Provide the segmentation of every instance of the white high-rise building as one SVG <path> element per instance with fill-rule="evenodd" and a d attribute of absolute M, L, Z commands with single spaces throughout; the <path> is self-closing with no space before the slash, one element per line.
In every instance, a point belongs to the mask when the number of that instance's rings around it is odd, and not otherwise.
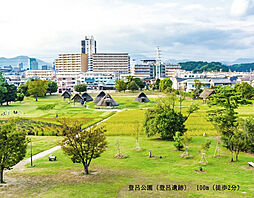
<path fill-rule="evenodd" d="M 87 54 L 88 56 L 88 71 L 93 71 L 93 54 L 96 54 L 97 52 L 96 41 L 95 41 L 93 36 L 87 37 L 89 36 L 86 36 L 84 41 L 83 39 L 81 42 L 81 53 L 83 54 Z"/>

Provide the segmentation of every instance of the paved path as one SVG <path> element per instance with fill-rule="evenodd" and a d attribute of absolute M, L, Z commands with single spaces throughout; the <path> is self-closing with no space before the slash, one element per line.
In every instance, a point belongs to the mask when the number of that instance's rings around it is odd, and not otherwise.
<path fill-rule="evenodd" d="M 56 146 L 48 150 L 46 150 L 42 152 L 32 156 L 33 161 L 37 159 L 41 158 L 50 154 L 55 151 L 59 150 L 62 147 L 60 146 Z M 23 171 L 25 169 L 24 166 L 29 163 L 31 162 L 31 158 L 29 158 L 27 159 L 22 161 L 15 165 L 12 169 L 12 170 L 16 170 Z"/>
<path fill-rule="evenodd" d="M 46 150 L 42 152 L 32 156 L 33 161 L 37 159 L 39 159 L 52 153 L 57 150 L 61 149 L 61 146 L 56 146 L 48 150 Z M 20 162 L 14 166 L 13 166 L 11 170 L 16 170 L 22 171 L 26 168 L 24 166 L 29 163 L 31 162 L 31 157 L 29 158 L 24 160 Z M 109 118 L 104 119 L 101 121 L 95 124 L 98 125 L 103 122 L 107 120 L 111 117 L 112 117 L 112 115 L 108 117 Z M 6 172 L 11 171 L 9 170 L 4 171 Z M 89 128 L 88 126 L 88 129 L 92 127 L 91 125 Z M 118 112 L 120 112 L 119 110 Z"/>

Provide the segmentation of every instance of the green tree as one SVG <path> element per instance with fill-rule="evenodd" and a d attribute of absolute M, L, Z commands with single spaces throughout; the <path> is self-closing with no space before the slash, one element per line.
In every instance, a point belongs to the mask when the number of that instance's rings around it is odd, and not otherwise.
<path fill-rule="evenodd" d="M 15 125 L 14 121 L 10 121 L 8 122 L 0 125 L 0 182 L 2 183 L 4 182 L 3 177 L 3 173 L 4 169 L 11 169 L 11 167 L 15 165 L 19 162 L 25 157 L 27 144 L 26 134 L 21 132 L 17 130 L 16 123 Z"/>
<path fill-rule="evenodd" d="M 133 79 L 140 89 L 142 90 L 145 86 L 141 79 L 139 78 L 133 78 Z"/>
<path fill-rule="evenodd" d="M 29 94 L 34 96 L 36 99 L 36 101 L 38 101 L 38 97 L 40 97 L 45 96 L 45 95 L 47 91 L 48 86 L 48 82 L 45 80 L 41 80 L 35 79 L 31 81 L 28 84 L 28 92 Z"/>
<path fill-rule="evenodd" d="M 135 90 L 139 90 L 139 88 L 135 81 L 134 80 L 132 81 L 128 84 L 128 89 L 132 91 L 133 93 Z"/>
<path fill-rule="evenodd" d="M 0 104 L 3 105 L 1 104 L 5 102 L 5 94 L 7 93 L 7 89 L 5 85 L 5 79 L 2 75 L 2 73 L 0 73 Z"/>
<path fill-rule="evenodd" d="M 254 153 L 254 118 L 250 118 L 252 117 L 246 119 L 241 122 L 241 129 L 246 133 L 247 139 L 247 149 L 249 152 Z"/>
<path fill-rule="evenodd" d="M 182 150 L 184 146 L 183 145 L 182 140 L 183 142 L 183 137 L 182 137 L 180 132 L 176 132 L 175 136 L 173 137 L 174 141 L 174 145 L 178 151 Z"/>
<path fill-rule="evenodd" d="M 25 96 L 29 96 L 28 90 L 28 86 L 29 82 L 28 80 L 25 84 L 21 84 L 18 88 L 17 92 L 20 93 L 24 94 Z"/>
<path fill-rule="evenodd" d="M 4 95 L 4 103 L 5 101 L 8 106 L 9 104 L 9 102 L 14 101 L 15 101 L 15 100 L 17 97 L 17 88 L 14 84 L 10 84 L 10 86 L 7 82 L 3 84 L 5 85 L 3 86 L 5 86 L 7 91 Z"/>
<path fill-rule="evenodd" d="M 209 111 L 208 114 L 208 120 L 211 121 L 222 135 L 221 139 L 222 139 L 224 145 L 223 146 L 230 150 L 231 154 L 231 162 L 233 162 L 234 161 L 233 156 L 235 145 L 239 143 L 235 139 L 240 136 L 237 134 L 239 130 L 238 129 L 239 124 L 237 118 L 237 112 L 235 112 L 235 108 L 236 110 L 240 104 L 246 104 L 246 100 L 244 100 L 241 93 L 235 91 L 233 88 L 229 87 L 217 87 L 215 90 L 215 94 L 212 95 L 208 104 L 211 106 L 217 106 L 222 107 L 217 109 Z"/>
<path fill-rule="evenodd" d="M 17 93 L 17 97 L 16 100 L 21 102 L 22 101 L 24 100 L 24 94 L 22 93 Z"/>
<path fill-rule="evenodd" d="M 172 86 L 173 82 L 172 83 L 171 79 L 167 78 L 168 79 L 164 79 L 160 81 L 159 86 L 159 90 L 162 92 L 170 92 L 172 90 Z"/>
<path fill-rule="evenodd" d="M 53 93 L 57 92 L 58 87 L 56 82 L 54 81 L 48 81 L 48 84 L 47 93 L 50 93 L 50 95 Z"/>
<path fill-rule="evenodd" d="M 87 91 L 87 86 L 84 82 L 83 84 L 79 84 L 74 86 L 74 89 L 77 93 L 78 91 L 80 95 L 81 93 Z"/>
<path fill-rule="evenodd" d="M 104 134 L 106 131 L 104 127 L 98 127 L 97 125 L 91 128 L 82 130 L 81 125 L 82 127 L 83 123 L 76 122 L 68 125 L 66 124 L 70 122 L 62 119 L 61 124 L 63 125 L 63 129 L 66 133 L 66 135 L 61 145 L 63 150 L 66 155 L 70 156 L 73 163 L 82 163 L 85 173 L 85 174 L 89 174 L 89 173 L 88 169 L 92 159 L 98 158 L 102 152 L 106 151 L 106 144 L 107 146 L 106 138 Z"/>
<path fill-rule="evenodd" d="M 116 90 L 120 92 L 123 91 L 124 91 L 124 93 L 127 88 L 127 83 L 126 83 L 122 80 L 117 80 L 115 81 L 116 85 L 116 87 L 115 85 Z"/>
<path fill-rule="evenodd" d="M 245 99 L 254 99 L 254 87 L 253 87 L 249 84 L 247 82 L 243 82 L 240 84 L 236 84 L 234 88 L 236 90 L 234 91 L 240 92 Z"/>
<path fill-rule="evenodd" d="M 160 134 L 161 138 L 164 139 L 169 140 L 173 140 L 173 136 L 175 136 L 176 132 L 180 132 L 180 135 L 183 135 L 187 130 L 184 123 L 186 122 L 190 115 L 198 109 L 199 108 L 195 105 L 190 105 L 187 111 L 188 116 L 184 116 L 180 111 L 180 107 L 178 111 L 176 108 L 176 103 L 177 99 L 174 95 L 169 97 L 161 98 L 155 107 L 153 108 L 148 109 L 145 114 L 144 129 L 145 133 L 146 131 L 147 136 L 152 136 L 156 134 Z"/>
<path fill-rule="evenodd" d="M 200 80 L 194 79 L 194 87 L 195 89 L 193 91 L 193 99 L 198 99 L 202 91 L 201 87 L 204 85 L 204 84 L 199 81 Z"/>
<path fill-rule="evenodd" d="M 152 87 L 152 90 L 159 90 L 160 80 L 161 79 L 156 79 L 156 80 Z"/>

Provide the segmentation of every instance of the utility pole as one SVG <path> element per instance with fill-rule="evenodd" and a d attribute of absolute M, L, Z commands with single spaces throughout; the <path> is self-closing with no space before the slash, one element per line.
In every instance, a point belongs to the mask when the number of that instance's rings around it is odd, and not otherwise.
<path fill-rule="evenodd" d="M 160 64 L 161 66 L 161 56 L 160 52 L 161 52 L 159 48 L 159 45 L 156 49 L 156 74 L 155 78 L 158 79 L 161 77 Z"/>
<path fill-rule="evenodd" d="M 31 162 L 30 167 L 34 167 L 32 159 L 32 138 L 30 136 L 30 149 L 31 155 L 30 159 L 31 157 Z"/>

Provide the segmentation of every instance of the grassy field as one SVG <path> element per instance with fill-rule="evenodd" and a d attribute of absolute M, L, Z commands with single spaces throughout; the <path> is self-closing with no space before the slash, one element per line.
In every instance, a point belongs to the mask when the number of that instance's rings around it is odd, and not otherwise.
<path fill-rule="evenodd" d="M 247 166 L 247 162 L 253 160 L 253 156 L 246 154 L 240 154 L 240 162 L 230 163 L 229 161 L 230 157 L 228 152 L 222 149 L 221 157 L 217 158 L 212 158 L 216 143 L 214 139 L 210 137 L 194 137 L 190 149 L 191 159 L 185 159 L 180 157 L 181 152 L 175 151 L 172 142 L 158 140 L 144 137 L 140 138 L 140 142 L 141 151 L 134 151 L 136 145 L 135 138 L 126 136 L 116 137 L 109 136 L 107 139 L 109 143 L 107 150 L 101 157 L 94 160 L 90 168 L 92 174 L 86 177 L 80 173 L 83 171 L 81 164 L 73 164 L 70 159 L 59 150 L 54 153 L 59 160 L 55 162 L 49 162 L 46 156 L 34 162 L 36 166 L 33 168 L 28 168 L 22 172 L 9 172 L 7 175 L 10 180 L 15 177 L 15 182 L 10 186 L 1 189 L 1 193 L 13 197 L 30 197 L 34 196 L 39 197 L 252 197 L 254 190 L 253 186 L 254 178 L 254 170 Z M 199 163 L 201 156 L 199 152 L 201 145 L 206 139 L 212 139 L 212 146 L 207 154 L 208 164 L 204 167 L 205 173 L 197 173 L 196 170 L 200 167 Z M 157 185 L 186 185 L 187 191 L 156 191 Z M 227 185 L 239 185 L 241 189 L 237 192 L 227 191 L 215 191 L 211 189 L 214 184 Z M 153 191 L 128 191 L 129 185 L 149 185 L 153 185 Z M 125 159 L 119 159 L 113 158 L 117 152 L 116 142 L 119 138 L 120 144 L 121 152 L 129 157 Z M 196 191 L 196 185 L 206 185 L 211 188 L 206 191 Z M 148 149 L 151 149 L 154 158 L 148 158 Z"/>

